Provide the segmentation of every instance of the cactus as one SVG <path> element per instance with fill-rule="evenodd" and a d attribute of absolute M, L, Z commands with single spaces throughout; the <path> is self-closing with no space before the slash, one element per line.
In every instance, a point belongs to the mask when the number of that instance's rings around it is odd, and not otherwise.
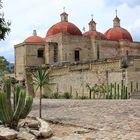
<path fill-rule="evenodd" d="M 121 97 L 119 98 L 123 99 L 124 88 L 124 84 L 122 79 L 121 82 Z"/>
<path fill-rule="evenodd" d="M 11 94 L 11 78 L 7 78 L 2 81 L 4 81 L 3 84 L 4 82 L 3 86 L 3 90 L 6 94 L 8 106 L 9 106 L 9 110 L 13 109 L 12 108 L 11 101 L 10 102 Z"/>
<path fill-rule="evenodd" d="M 121 85 L 117 84 L 117 99 L 119 99 L 120 95 L 120 86 Z"/>
<path fill-rule="evenodd" d="M 1 122 L 5 124 L 10 123 L 11 119 L 11 114 L 8 107 L 6 94 L 3 92 L 1 92 L 0 95 L 0 117 L 1 115 L 0 119 L 1 117 Z"/>
<path fill-rule="evenodd" d="M 110 94 L 109 99 L 113 99 L 113 84 L 111 82 L 110 89 Z"/>
<path fill-rule="evenodd" d="M 139 86 L 137 81 L 136 83 L 136 90 L 138 93 L 139 90 Z"/>
<path fill-rule="evenodd" d="M 133 91 L 133 81 L 131 81 L 131 95 Z"/>
<path fill-rule="evenodd" d="M 4 82 L 2 83 L 4 83 L 3 87 L 3 91 L 8 95 L 6 96 L 10 96 L 11 94 L 11 79 L 9 78 L 7 78 L 3 80 Z"/>
<path fill-rule="evenodd" d="M 15 87 L 13 102 L 13 109 L 10 110 L 8 105 L 7 98 L 7 94 L 4 92 L 0 92 L 0 119 L 2 123 L 7 125 L 12 128 L 17 126 L 19 119 L 23 119 L 24 118 L 28 115 L 31 110 L 32 105 L 33 101 L 33 98 L 30 96 L 26 97 L 26 93 L 23 91 L 20 90 L 22 89 L 18 86 Z"/>
<path fill-rule="evenodd" d="M 117 86 L 115 81 L 114 88 L 114 99 L 117 99 Z"/>
<path fill-rule="evenodd" d="M 13 118 L 15 121 L 19 120 L 21 114 L 24 108 L 25 102 L 26 93 L 21 91 L 19 96 L 17 104 L 14 111 Z"/>
<path fill-rule="evenodd" d="M 128 99 L 128 89 L 129 88 L 125 87 L 125 99 Z"/>
<path fill-rule="evenodd" d="M 70 93 L 72 97 L 72 86 L 70 86 Z"/>

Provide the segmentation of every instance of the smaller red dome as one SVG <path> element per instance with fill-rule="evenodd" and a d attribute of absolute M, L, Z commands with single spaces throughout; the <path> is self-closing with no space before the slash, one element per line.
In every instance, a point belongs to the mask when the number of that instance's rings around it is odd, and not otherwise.
<path fill-rule="evenodd" d="M 100 39 L 106 39 L 105 35 L 99 32 L 95 31 L 90 31 L 86 32 L 82 35 L 89 37 L 94 37 Z"/>
<path fill-rule="evenodd" d="M 47 35 L 48 36 L 54 35 L 60 33 L 68 33 L 72 35 L 82 35 L 81 31 L 80 30 L 77 26 L 72 23 L 64 21 L 62 21 L 54 25 L 48 30 Z"/>
<path fill-rule="evenodd" d="M 44 43 L 46 41 L 44 39 L 38 36 L 31 36 L 27 38 L 27 40 L 26 38 L 24 42 L 27 43 Z"/>
<path fill-rule="evenodd" d="M 29 37 L 24 40 L 25 43 L 44 43 L 45 41 L 45 39 L 41 38 L 43 37 L 37 36 L 37 34 L 36 30 L 33 30 L 33 35 Z"/>
<path fill-rule="evenodd" d="M 133 42 L 133 40 L 130 33 L 125 29 L 121 27 L 114 27 L 112 28 L 111 28 L 104 33 L 104 35 L 105 35 L 107 39 L 117 41 L 122 40 L 126 40 L 132 42 Z"/>

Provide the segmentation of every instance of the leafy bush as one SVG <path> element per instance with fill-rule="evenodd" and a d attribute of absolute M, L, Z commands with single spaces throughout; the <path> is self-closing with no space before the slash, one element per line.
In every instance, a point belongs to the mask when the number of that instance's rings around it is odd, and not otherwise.
<path fill-rule="evenodd" d="M 78 98 L 83 100 L 84 99 L 90 99 L 86 96 L 81 96 Z"/>
<path fill-rule="evenodd" d="M 57 99 L 61 98 L 60 97 L 58 92 L 54 92 L 56 93 L 53 93 L 52 98 Z"/>
<path fill-rule="evenodd" d="M 48 93 L 44 93 L 43 95 L 42 93 L 42 98 L 49 98 L 48 95 Z"/>
<path fill-rule="evenodd" d="M 67 99 L 71 99 L 72 97 L 72 95 L 68 92 L 64 92 L 63 97 L 63 98 Z"/>

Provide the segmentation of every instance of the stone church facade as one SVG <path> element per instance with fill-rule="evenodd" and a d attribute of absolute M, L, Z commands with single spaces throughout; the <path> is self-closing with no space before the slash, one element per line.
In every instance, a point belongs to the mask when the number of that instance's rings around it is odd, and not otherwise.
<path fill-rule="evenodd" d="M 15 45 L 15 75 L 18 81 L 27 80 L 27 88 L 29 92 L 33 92 L 32 87 L 28 83 L 32 79 L 30 74 L 29 74 L 28 70 L 33 68 L 42 66 L 44 68 L 49 69 L 51 82 L 53 83 L 51 88 L 54 93 L 57 89 L 61 93 L 68 92 L 72 90 L 73 95 L 79 94 L 80 95 L 86 95 L 87 93 L 86 84 L 88 83 L 92 85 L 96 83 L 99 84 L 105 84 L 115 82 L 119 83 L 123 80 L 125 84 L 130 87 L 130 81 L 140 82 L 140 42 L 135 42 L 132 38 L 130 33 L 126 29 L 122 28 L 120 24 L 120 20 L 117 15 L 113 20 L 113 27 L 107 30 L 104 34 L 96 30 L 96 23 L 92 18 L 89 24 L 89 31 L 82 33 L 78 27 L 74 24 L 68 21 L 68 15 L 65 11 L 60 15 L 61 21 L 53 25 L 48 31 L 45 38 L 38 36 L 36 30 L 33 31 L 33 35 L 25 39 L 22 43 Z"/>

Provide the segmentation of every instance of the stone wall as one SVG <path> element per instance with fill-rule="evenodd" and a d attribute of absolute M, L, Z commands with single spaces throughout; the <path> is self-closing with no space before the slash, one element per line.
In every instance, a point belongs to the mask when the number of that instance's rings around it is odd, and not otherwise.
<path fill-rule="evenodd" d="M 16 46 L 15 49 L 15 55 L 16 53 L 15 58 L 15 75 L 18 79 L 22 79 L 22 78 L 25 73 L 25 50 L 26 52 L 25 47 L 24 45 L 19 45 L 21 46 Z"/>
<path fill-rule="evenodd" d="M 131 89 L 131 82 L 133 82 L 133 89 L 136 90 L 136 83 L 138 83 L 139 87 L 140 85 L 140 59 L 135 59 L 131 61 L 130 65 L 127 70 L 127 82 L 129 89 L 129 91 L 131 91 L 130 87 Z M 139 88 L 140 91 L 140 87 Z"/>
<path fill-rule="evenodd" d="M 70 92 L 72 91 L 73 96 L 76 96 L 78 94 L 79 96 L 86 95 L 86 96 L 88 95 L 88 91 L 86 87 L 87 82 L 88 83 L 92 86 L 95 84 L 102 84 L 113 83 L 118 82 L 116 83 L 121 83 L 122 77 L 122 72 L 120 69 L 120 61 L 118 60 L 111 60 L 107 62 L 101 61 L 103 62 L 99 62 L 80 64 L 66 65 L 62 67 L 53 67 L 52 66 L 50 75 L 51 83 L 53 83 L 51 87 L 52 91 L 50 94 L 51 94 L 57 91 L 57 90 L 62 94 L 65 92 Z"/>
<path fill-rule="evenodd" d="M 95 84 L 106 84 L 115 83 L 121 84 L 122 80 L 127 87 L 128 85 L 128 92 L 130 92 L 130 84 L 132 80 L 134 83 L 134 89 L 136 89 L 136 83 L 138 82 L 140 86 L 140 61 L 135 59 L 133 60 L 133 64 L 130 64 L 128 68 L 126 69 L 121 69 L 120 64 L 120 60 L 118 59 L 119 60 L 111 59 L 113 60 L 101 61 L 100 61 L 92 63 L 79 64 L 67 65 L 59 67 L 51 67 L 51 71 L 50 75 L 51 83 L 53 83 L 51 86 L 52 91 L 51 91 L 50 95 L 51 94 L 58 91 L 61 95 L 62 94 L 65 92 L 70 92 L 72 91 L 73 96 L 76 96 L 77 94 L 80 96 L 85 95 L 87 96 L 88 95 L 88 91 L 86 87 L 86 85 L 88 82 L 91 86 Z"/>
<path fill-rule="evenodd" d="M 43 44 L 39 44 L 35 43 L 37 44 L 27 44 L 26 47 L 26 55 L 25 53 L 26 57 L 25 65 L 28 66 L 37 66 L 41 65 L 45 63 L 45 57 L 38 57 L 37 55 L 37 51 L 40 49 L 44 50 L 45 48 Z"/>

